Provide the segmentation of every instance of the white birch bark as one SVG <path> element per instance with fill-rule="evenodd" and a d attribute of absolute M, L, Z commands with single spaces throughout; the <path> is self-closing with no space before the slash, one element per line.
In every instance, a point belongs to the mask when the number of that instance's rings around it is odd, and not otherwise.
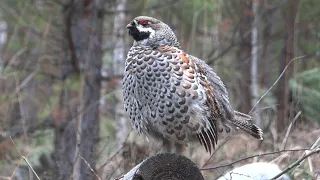
<path fill-rule="evenodd" d="M 123 74 L 124 68 L 124 63 L 126 58 L 125 55 L 125 31 L 126 33 L 125 24 L 126 24 L 125 19 L 125 13 L 124 11 L 126 6 L 127 0 L 118 0 L 117 3 L 116 9 L 116 13 L 114 18 L 113 41 L 114 48 L 113 53 L 113 67 L 114 73 L 115 75 L 119 75 Z M 125 114 L 123 106 L 123 101 L 121 87 L 119 84 L 119 88 L 117 88 L 116 98 L 118 99 L 117 103 L 115 107 L 116 133 L 117 142 L 119 147 L 122 146 L 126 139 L 127 135 L 129 131 L 129 122 Z"/>
<path fill-rule="evenodd" d="M 0 57 L 4 57 L 3 56 L 3 53 L 2 55 L 3 48 L 7 40 L 7 23 L 5 21 L 1 20 L 0 21 Z M 3 67 L 3 60 L 0 58 L 0 75 L 2 75 Z"/>
<path fill-rule="evenodd" d="M 124 69 L 125 53 L 125 30 L 126 32 L 125 26 L 126 22 L 125 21 L 125 13 L 124 11 L 126 6 L 127 0 L 119 0 L 117 1 L 116 12 L 114 18 L 113 40 L 114 49 L 113 50 L 113 56 L 114 74 L 116 75 L 120 75 L 123 73 Z"/>
<path fill-rule="evenodd" d="M 258 26 L 260 19 L 260 15 L 259 11 L 261 0 L 253 0 L 252 3 L 252 9 L 254 16 L 254 18 L 252 26 L 252 32 L 251 47 L 252 45 L 251 52 L 251 94 L 252 92 L 251 99 L 251 104 L 254 105 L 258 100 L 259 92 L 258 73 L 259 50 L 259 41 Z M 261 126 L 261 118 L 258 113 L 254 113 L 253 116 L 258 126 Z M 257 104 L 256 109 L 258 109 L 258 105 Z"/>

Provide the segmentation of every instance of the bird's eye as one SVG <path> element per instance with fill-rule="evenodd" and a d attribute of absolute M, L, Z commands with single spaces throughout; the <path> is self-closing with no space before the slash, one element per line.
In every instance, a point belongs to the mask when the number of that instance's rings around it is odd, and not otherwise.
<path fill-rule="evenodd" d="M 144 26 L 145 26 L 149 24 L 149 21 L 147 20 L 142 20 L 138 23 L 140 24 Z"/>

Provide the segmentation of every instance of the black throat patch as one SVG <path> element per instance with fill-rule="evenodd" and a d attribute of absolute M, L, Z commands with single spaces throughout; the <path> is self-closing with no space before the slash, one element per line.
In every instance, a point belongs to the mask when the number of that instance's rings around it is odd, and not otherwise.
<path fill-rule="evenodd" d="M 150 36 L 150 32 L 141 32 L 134 26 L 133 26 L 129 28 L 129 33 L 128 31 L 129 35 L 131 35 L 132 36 L 134 40 L 139 41 L 146 39 Z"/>

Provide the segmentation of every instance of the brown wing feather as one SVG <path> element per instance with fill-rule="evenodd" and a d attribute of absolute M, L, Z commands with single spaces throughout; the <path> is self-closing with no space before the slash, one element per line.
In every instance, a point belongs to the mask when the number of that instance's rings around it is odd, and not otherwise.
<path fill-rule="evenodd" d="M 220 110 L 219 105 L 215 97 L 214 89 L 210 84 L 206 77 L 206 73 L 202 66 L 198 64 L 196 64 L 197 69 L 197 73 L 199 74 L 200 83 L 206 90 L 206 104 L 209 108 L 211 112 L 209 117 L 208 118 L 209 124 L 210 122 L 211 128 L 209 129 L 204 129 L 202 130 L 200 135 L 198 135 L 204 137 L 200 140 L 207 143 L 202 143 L 206 146 L 206 150 L 210 152 L 211 154 L 211 149 L 214 149 L 218 139 L 217 130 L 217 118 L 222 115 L 221 114 Z"/>

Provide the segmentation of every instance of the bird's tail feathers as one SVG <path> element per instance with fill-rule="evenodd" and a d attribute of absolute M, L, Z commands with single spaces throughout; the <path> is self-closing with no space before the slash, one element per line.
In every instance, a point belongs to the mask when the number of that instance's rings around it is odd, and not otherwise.
<path fill-rule="evenodd" d="M 263 140 L 263 133 L 261 129 L 259 127 L 252 123 L 253 118 L 250 115 L 246 114 L 237 111 L 233 111 L 235 112 L 235 116 L 232 122 L 232 124 L 249 134 L 258 139 Z"/>

